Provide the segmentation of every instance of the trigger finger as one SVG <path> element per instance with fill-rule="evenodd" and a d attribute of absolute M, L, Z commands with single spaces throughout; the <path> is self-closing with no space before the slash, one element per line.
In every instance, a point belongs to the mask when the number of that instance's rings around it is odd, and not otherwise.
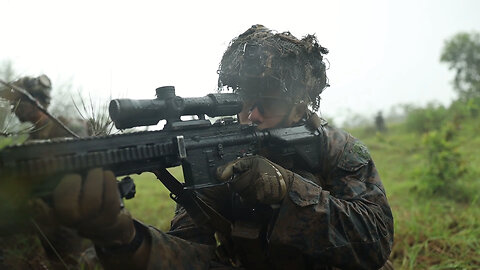
<path fill-rule="evenodd" d="M 243 173 L 247 171 L 251 168 L 253 163 L 253 159 L 250 157 L 246 157 L 248 158 L 242 158 L 231 162 L 225 165 L 221 166 L 217 168 L 217 176 L 219 180 L 226 181 L 230 180 L 230 179 L 234 174 L 238 174 Z"/>
<path fill-rule="evenodd" d="M 255 157 L 245 157 L 247 158 L 242 158 L 236 161 L 233 165 L 233 171 L 236 173 L 242 173 L 247 171 L 251 169 L 253 164 L 254 160 Z"/>

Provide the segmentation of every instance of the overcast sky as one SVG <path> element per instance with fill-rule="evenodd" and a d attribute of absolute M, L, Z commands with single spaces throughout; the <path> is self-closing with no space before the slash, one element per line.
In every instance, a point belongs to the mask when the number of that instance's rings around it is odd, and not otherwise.
<path fill-rule="evenodd" d="M 174 85 L 179 96 L 202 96 L 216 89 L 218 63 L 230 40 L 254 24 L 261 24 L 278 31 L 288 31 L 298 37 L 313 33 L 317 35 L 320 43 L 331 51 L 327 56 L 330 66 L 327 75 L 332 86 L 324 91 L 321 107 L 322 114 L 341 122 L 353 113 L 372 115 L 382 109 L 386 114 L 393 105 L 408 103 L 422 105 L 434 100 L 447 104 L 456 96 L 450 84 L 454 74 L 439 60 L 444 40 L 461 31 L 480 31 L 480 0 L 439 0 L 421 1 L 417 0 L 307 1 L 108 1 L 48 1 L 0 0 L 0 25 L 1 29 L 0 60 L 11 60 L 17 71 L 24 75 L 48 74 L 54 84 L 72 80 L 75 89 L 79 88 L 97 97 L 153 98 L 156 86 Z"/>

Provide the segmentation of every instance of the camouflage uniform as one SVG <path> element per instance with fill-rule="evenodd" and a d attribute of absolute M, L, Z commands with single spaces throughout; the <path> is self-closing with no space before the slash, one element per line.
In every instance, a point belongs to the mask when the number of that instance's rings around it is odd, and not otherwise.
<path fill-rule="evenodd" d="M 96 251 L 107 269 L 335 269 L 379 269 L 384 265 L 390 254 L 393 242 L 393 219 L 383 186 L 367 148 L 359 141 L 346 132 L 329 126 L 313 113 L 319 109 L 320 94 L 327 85 L 326 70 L 322 55 L 329 51 L 319 45 L 315 36 L 309 35 L 300 40 L 288 33 L 275 33 L 260 25 L 254 25 L 231 42 L 222 59 L 219 69 L 219 86 L 225 86 L 245 97 L 258 95 L 252 104 L 246 105 L 239 115 L 240 123 L 247 119 L 256 124 L 251 118 L 253 110 L 265 115 L 275 109 L 260 99 L 289 99 L 288 105 L 282 120 L 272 117 L 276 124 L 265 128 L 293 125 L 291 117 L 301 113 L 299 120 L 318 130 L 318 151 L 322 157 L 317 165 L 310 169 L 296 160 L 278 160 L 275 155 L 265 151 L 260 154 L 283 168 L 276 173 L 283 175 L 288 169 L 288 189 L 286 195 L 278 199 L 279 205 L 258 204 L 253 207 L 245 205 L 237 193 L 230 190 L 235 184 L 199 190 L 199 196 L 222 215 L 233 223 L 231 232 L 216 232 L 215 228 L 199 227 L 183 207 L 178 206 L 169 232 L 165 233 L 137 222 L 133 234 L 131 222 L 122 227 L 121 232 L 133 237 L 129 244 L 111 249 L 99 246 Z M 248 167 L 250 171 L 269 177 L 264 169 Z M 116 235 L 111 237 L 111 243 L 126 243 Z M 122 224 L 119 217 L 114 224 Z M 268 193 L 267 188 L 258 191 Z M 240 178 L 248 173 L 242 172 Z"/>
<path fill-rule="evenodd" d="M 277 210 L 257 209 L 258 213 L 235 204 L 229 195 L 222 199 L 220 212 L 234 222 L 232 234 L 217 239 L 233 239 L 233 257 L 226 256 L 222 245 L 217 247 L 213 231 L 197 227 L 187 213 L 182 207 L 178 207 L 169 232 L 165 233 L 151 227 L 146 230 L 151 243 L 151 250 L 147 269 L 206 269 L 242 267 L 250 269 L 378 269 L 383 266 L 391 251 L 393 240 L 393 218 L 382 183 L 367 148 L 359 141 L 344 131 L 323 124 L 318 128 L 321 133 L 319 137 L 321 148 L 316 150 L 324 154 L 322 162 L 313 170 L 309 172 L 303 169 L 301 164 L 270 159 L 296 173 L 295 178 L 287 196 Z M 114 256 L 102 254 L 104 261 L 116 260 Z M 203 194 L 208 202 L 209 195 Z"/>
<path fill-rule="evenodd" d="M 29 134 L 29 139 L 41 140 L 64 137 L 72 137 L 72 135 L 56 123 L 49 117 L 42 113 L 43 117 L 39 117 L 38 114 L 27 113 L 27 116 L 24 116 L 24 110 L 31 112 L 34 107 L 33 104 L 27 107 L 21 106 L 25 103 L 28 103 L 28 101 L 23 100 L 21 95 L 15 92 L 7 92 L 7 98 L 19 107 L 15 108 L 15 113 L 21 122 L 32 122 L 35 127 Z M 49 78 L 45 74 L 38 77 L 23 77 L 11 83 L 25 90 L 29 93 L 45 108 L 49 107 L 51 99 L 51 83 Z M 57 119 L 67 126 L 80 137 L 85 137 L 91 134 L 88 127 L 87 121 L 80 119 L 68 119 L 61 116 Z M 17 104 L 17 100 L 22 101 Z M 34 111 L 39 111 L 36 107 Z M 36 115 L 33 118 L 32 115 Z"/>
<path fill-rule="evenodd" d="M 150 249 L 140 249 L 137 254 L 100 252 L 99 257 L 107 268 L 116 269 L 123 267 L 118 262 L 127 261 L 131 258 L 148 258 L 146 269 L 323 269 L 378 269 L 384 266 L 390 254 L 393 242 L 393 218 L 382 183 L 367 148 L 359 141 L 346 132 L 329 126 L 313 113 L 319 109 L 320 95 L 328 84 L 322 55 L 328 53 L 327 49 L 321 46 L 314 35 L 308 35 L 301 39 L 296 38 L 288 32 L 276 33 L 261 25 L 255 25 L 231 41 L 222 58 L 219 69 L 219 87 L 224 87 L 246 97 L 264 93 L 266 97 L 289 99 L 290 108 L 305 108 L 310 105 L 311 111 L 306 111 L 302 121 L 319 131 L 318 144 L 322 159 L 314 168 L 308 168 L 294 160 L 277 160 L 275 155 L 266 152 L 261 155 L 295 174 L 287 194 L 279 205 L 249 207 L 244 205 L 236 194 L 224 186 L 198 191 L 203 199 L 233 224 L 231 232 L 226 235 L 215 231 L 211 228 L 198 227 L 183 207 L 178 206 L 169 232 L 164 233 L 152 227 L 144 226 L 136 232 L 146 235 L 145 245 L 150 245 Z M 247 119 L 244 112 L 258 109 L 259 105 L 254 101 L 254 107 L 245 106 L 239 117 L 241 122 Z M 141 253 L 150 250 L 148 257 Z M 285 117 L 279 125 L 286 124 Z"/>
<path fill-rule="evenodd" d="M 57 138 L 66 137 L 71 137 L 73 136 L 48 117 L 34 124 L 38 127 L 29 134 L 29 139 L 34 140 L 40 140 Z M 69 119 L 62 117 L 57 118 L 80 137 L 85 137 L 89 135 L 89 131 L 87 122 L 83 120 L 79 119 Z"/>

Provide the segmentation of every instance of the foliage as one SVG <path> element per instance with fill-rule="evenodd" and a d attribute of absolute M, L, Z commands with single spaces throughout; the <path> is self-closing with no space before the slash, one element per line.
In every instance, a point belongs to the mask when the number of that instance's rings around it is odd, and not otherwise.
<path fill-rule="evenodd" d="M 425 133 L 431 131 L 438 130 L 445 124 L 445 120 L 448 116 L 448 112 L 446 108 L 442 105 L 435 103 L 429 103 L 425 108 L 417 107 L 406 107 L 407 118 L 406 119 L 406 128 L 411 131 L 419 133 Z"/>
<path fill-rule="evenodd" d="M 418 186 L 420 193 L 428 196 L 435 195 L 441 195 L 454 198 L 460 191 L 459 180 L 466 171 L 462 157 L 459 151 L 458 152 L 451 140 L 455 132 L 453 127 L 450 125 L 440 131 L 434 131 L 424 134 L 423 141 L 425 148 L 425 159 L 427 162 L 426 166 L 423 166 L 417 171 L 419 175 Z M 469 199 L 464 196 L 459 196 L 465 199 Z"/>
<path fill-rule="evenodd" d="M 470 118 L 478 118 L 480 111 L 480 97 L 476 98 L 472 98 L 465 100 L 459 99 L 454 101 L 447 107 L 437 103 L 431 102 L 424 107 L 419 107 L 411 105 L 404 106 L 404 110 L 406 115 L 405 126 L 407 130 L 421 134 L 433 131 L 439 131 L 444 127 L 448 125 L 453 125 L 456 129 L 460 128 L 463 121 Z"/>
<path fill-rule="evenodd" d="M 8 109 L 3 108 L 2 112 L 4 115 L 2 116 L 3 120 L 2 124 L 0 126 L 0 136 L 9 137 L 8 139 L 2 140 L 5 143 L 0 143 L 0 150 L 4 146 L 11 144 L 20 143 L 24 141 L 28 138 L 28 134 L 34 130 L 35 130 L 35 126 L 31 123 L 23 123 L 19 121 L 15 114 L 10 111 L 10 105 L 8 102 Z M 13 112 L 18 108 L 15 106 L 13 106 Z"/>
<path fill-rule="evenodd" d="M 458 120 L 460 120 L 465 119 L 471 117 L 477 117 L 479 116 L 480 108 L 480 97 L 476 98 L 471 98 L 465 101 L 461 100 L 454 101 L 451 105 L 450 107 L 452 112 L 454 113 L 456 118 L 462 118 Z"/>
<path fill-rule="evenodd" d="M 477 218 L 480 214 L 480 196 L 478 192 L 480 188 L 480 157 L 478 153 L 480 142 L 478 119 L 467 117 L 458 122 L 459 127 L 455 127 L 452 120 L 444 124 L 449 126 L 425 134 L 424 140 L 419 140 L 418 133 L 405 128 L 406 123 L 389 124 L 389 133 L 377 134 L 373 136 L 364 133 L 362 128 L 349 130 L 368 146 L 382 179 L 394 215 L 395 225 L 395 240 L 391 258 L 396 269 L 480 269 L 480 261 L 477 256 L 480 245 L 480 222 Z M 434 193 L 432 189 L 422 189 L 419 185 L 428 185 L 424 178 L 429 175 L 420 173 L 430 170 L 447 180 L 437 184 L 442 187 Z M 442 175 L 437 169 L 443 166 L 447 172 Z M 430 180 L 435 183 L 433 176 Z M 452 162 L 455 166 L 447 163 Z"/>
<path fill-rule="evenodd" d="M 28 135 L 26 134 L 21 134 L 23 135 L 13 136 L 0 136 L 0 150 L 5 147 L 11 145 L 20 144 L 24 142 L 27 139 Z"/>
<path fill-rule="evenodd" d="M 480 33 L 475 32 L 469 33 L 463 32 L 457 34 L 445 42 L 441 56 L 441 61 L 447 63 L 450 70 L 455 70 L 455 77 L 453 81 L 454 88 L 459 94 L 459 98 L 465 100 L 475 97 L 480 97 Z"/>
<path fill-rule="evenodd" d="M 73 102 L 73 104 L 81 118 L 87 121 L 89 129 L 89 134 L 92 136 L 106 135 L 110 134 L 115 130 L 113 122 L 109 117 L 108 108 L 106 103 L 95 103 L 90 95 L 87 103 L 85 102 L 85 98 L 80 96 L 79 102 Z"/>

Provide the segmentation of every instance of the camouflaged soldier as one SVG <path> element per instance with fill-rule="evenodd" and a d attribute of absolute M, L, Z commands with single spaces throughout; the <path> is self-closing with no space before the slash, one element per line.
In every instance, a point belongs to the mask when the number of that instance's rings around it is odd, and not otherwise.
<path fill-rule="evenodd" d="M 33 124 L 34 128 L 29 135 L 29 139 L 50 139 L 60 137 L 71 137 L 71 135 L 57 124 L 49 117 L 35 106 L 28 101 L 22 98 L 20 94 L 12 94 L 9 98 L 14 105 L 14 112 L 15 114 L 21 122 L 29 122 Z M 45 74 L 37 77 L 23 77 L 11 83 L 14 85 L 22 88 L 29 92 L 46 110 L 50 104 L 52 87 L 50 79 Z M 71 128 L 75 133 L 81 137 L 89 136 L 88 124 L 84 121 L 79 119 L 68 119 L 63 117 L 59 117 L 59 120 Z"/>
<path fill-rule="evenodd" d="M 328 53 L 311 34 L 299 40 L 289 33 L 275 33 L 260 25 L 255 25 L 233 40 L 224 54 L 219 69 L 219 83 L 221 88 L 231 89 L 245 97 L 244 110 L 238 115 L 240 122 L 256 125 L 260 129 L 289 126 L 304 123 L 320 132 L 320 148 L 315 150 L 323 154 L 322 161 L 314 168 L 307 170 L 295 160 L 279 160 L 267 153 L 235 160 L 217 170 L 219 180 L 233 179 L 230 185 L 201 190 L 203 199 L 233 223 L 230 234 L 220 233 L 213 228 L 199 228 L 182 206 L 178 206 L 169 232 L 165 233 L 132 219 L 126 210 L 120 208 L 115 178 L 112 172 L 95 169 L 88 172 L 85 178 L 75 174 L 65 176 L 54 192 L 55 211 L 64 223 L 76 228 L 84 235 L 94 240 L 100 258 L 107 269 L 355 269 L 378 269 L 384 266 L 391 251 L 393 240 L 393 219 L 383 186 L 367 148 L 350 134 L 330 126 L 314 113 L 319 108 L 320 94 L 327 84 L 323 54 Z"/>
<path fill-rule="evenodd" d="M 50 209 L 40 200 L 35 200 L 31 202 L 35 209 L 35 213 L 40 215 L 34 219 L 49 242 L 29 223 L 26 228 L 17 233 L 10 236 L 0 238 L 0 268 L 4 267 L 10 269 L 66 269 L 61 259 L 71 266 L 77 265 L 86 244 L 72 229 L 59 225 L 50 213 Z M 36 139 L 50 139 L 60 137 L 71 137 L 72 135 L 67 132 L 29 101 L 23 98 L 21 94 L 14 91 L 5 91 L 5 96 L 11 103 L 15 114 L 21 122 L 30 122 L 35 126 L 29 134 L 29 140 Z M 25 90 L 35 98 L 44 108 L 48 108 L 51 100 L 51 81 L 45 74 L 37 77 L 23 77 L 11 83 Z M 88 136 L 88 129 L 85 121 L 79 120 L 68 120 L 60 116 L 59 120 L 68 125 L 77 135 Z M 19 227 L 24 225 L 19 223 Z"/>

